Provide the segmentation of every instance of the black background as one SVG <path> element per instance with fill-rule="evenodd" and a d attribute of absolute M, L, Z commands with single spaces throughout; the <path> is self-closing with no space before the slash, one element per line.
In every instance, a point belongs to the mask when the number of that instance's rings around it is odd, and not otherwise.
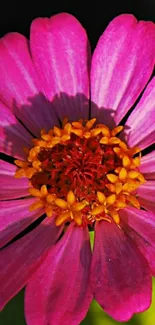
<path fill-rule="evenodd" d="M 90 41 L 93 50 L 98 39 L 107 25 L 113 18 L 121 13 L 132 13 L 139 19 L 147 20 L 151 20 L 155 22 L 155 0 L 128 0 L 124 1 L 118 0 L 92 0 L 87 1 L 83 0 L 73 1 L 61 0 L 53 0 L 47 1 L 43 0 L 39 1 L 14 1 L 8 0 L 10 1 L 0 0 L 0 38 L 6 33 L 12 31 L 16 31 L 21 33 L 28 37 L 29 37 L 29 29 L 31 21 L 35 18 L 40 16 L 43 17 L 49 17 L 55 13 L 64 12 L 68 12 L 76 16 L 83 25 L 87 31 Z"/>

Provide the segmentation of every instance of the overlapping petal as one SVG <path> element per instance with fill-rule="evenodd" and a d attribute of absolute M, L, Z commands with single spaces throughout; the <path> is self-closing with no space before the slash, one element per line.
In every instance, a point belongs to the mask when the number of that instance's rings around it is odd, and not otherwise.
<path fill-rule="evenodd" d="M 60 234 L 62 229 L 60 227 L 56 227 L 53 220 L 47 218 L 35 229 L 23 237 L 7 247 L 0 251 L 0 285 L 1 289 L 0 302 L 0 309 L 2 309 L 8 301 L 22 289 L 32 276 L 32 275 L 44 259 L 49 249 L 55 243 L 58 238 Z"/>
<path fill-rule="evenodd" d="M 35 202 L 35 199 L 28 198 L 28 199 L 15 200 L 11 201 L 1 201 L 0 204 L 0 248 L 6 244 L 13 238 L 18 234 L 21 232 L 44 213 L 43 209 L 39 209 L 34 211 L 29 211 L 29 208 L 32 203 Z"/>
<path fill-rule="evenodd" d="M 155 179 L 155 150 L 153 150 L 153 151 L 146 155 L 141 158 L 141 163 L 139 167 L 140 172 L 143 173 L 146 179 Z"/>
<path fill-rule="evenodd" d="M 95 243 L 94 247 L 91 271 L 91 285 L 95 298 L 108 314 L 118 321 L 127 321 L 134 313 L 143 311 L 150 306 L 151 300 L 151 276 L 149 267 L 146 260 L 129 238 L 124 234 L 123 230 L 113 223 L 101 222 L 96 225 Z"/>
<path fill-rule="evenodd" d="M 0 200 L 5 200 L 18 198 L 27 196 L 29 195 L 28 190 L 28 179 L 26 178 L 18 178 L 18 179 L 14 177 L 15 172 L 17 168 L 16 166 L 2 160 L 0 160 Z"/>
<path fill-rule="evenodd" d="M 155 235 L 154 237 L 155 231 L 155 217 L 154 213 L 147 211 L 143 210 L 139 210 L 135 208 L 131 207 L 129 207 L 119 211 L 119 213 L 123 221 L 124 221 L 132 228 L 143 238 L 147 241 L 152 245 L 155 246 Z"/>
<path fill-rule="evenodd" d="M 29 43 L 26 38 L 18 33 L 9 33 L 0 39 L 0 72 L 1 70 L 0 79 L 0 100 L 13 112 L 34 135 L 39 135 L 40 129 L 44 127 L 49 128 L 55 124 L 57 125 L 58 121 L 55 114 L 43 93 L 38 76 L 37 75 L 32 62 L 29 49 Z"/>
<path fill-rule="evenodd" d="M 71 15 L 66 13 L 62 13 L 49 18 L 38 18 L 33 21 L 31 26 L 30 41 L 33 60 L 36 69 L 40 79 L 44 87 L 45 93 L 48 99 L 52 101 L 52 105 L 55 109 L 57 114 L 61 120 L 65 116 L 69 116 L 69 120 L 76 120 L 79 118 L 88 118 L 88 103 L 87 98 L 89 98 L 89 61 L 90 55 L 89 50 L 88 39 L 85 31 L 79 22 Z"/>
<path fill-rule="evenodd" d="M 31 143 L 31 139 L 32 137 L 29 133 L 22 125 L 12 113 L 4 104 L 0 102 L 0 152 L 2 152 L 8 155 L 21 159 L 21 158 L 25 157 L 24 150 L 23 152 L 23 147 L 30 147 Z"/>
<path fill-rule="evenodd" d="M 151 212 L 155 213 L 155 180 L 153 181 L 149 180 L 151 181 L 148 181 L 142 185 L 137 189 L 137 193 L 139 202 L 143 208 L 144 208 L 149 211 L 153 211 Z"/>
<path fill-rule="evenodd" d="M 118 124 L 136 100 L 147 83 L 153 70 L 154 64 L 155 42 L 155 27 L 154 23 L 141 21 L 137 23 L 136 19 L 133 15 L 123 14 L 113 19 L 99 40 L 92 59 L 91 80 L 91 99 L 97 105 L 93 105 L 91 113 L 93 117 L 97 115 L 98 121 L 110 124 L 114 120 L 116 124 Z"/>
<path fill-rule="evenodd" d="M 144 149 L 155 142 L 155 104 L 154 100 L 155 96 L 155 76 L 148 85 L 141 99 L 133 111 L 130 115 L 125 125 L 125 139 L 129 146 L 138 146 L 142 149 Z"/>
<path fill-rule="evenodd" d="M 25 305 L 26 319 L 28 325 L 43 325 L 48 324 L 50 325 L 55 324 L 59 325 L 62 324 L 66 325 L 70 324 L 74 325 L 78 325 L 85 316 L 89 307 L 92 297 L 89 286 L 89 272 L 91 255 L 88 232 L 86 228 L 80 228 L 71 224 L 63 237 L 49 253 L 42 265 L 34 275 L 27 286 L 26 290 Z"/>

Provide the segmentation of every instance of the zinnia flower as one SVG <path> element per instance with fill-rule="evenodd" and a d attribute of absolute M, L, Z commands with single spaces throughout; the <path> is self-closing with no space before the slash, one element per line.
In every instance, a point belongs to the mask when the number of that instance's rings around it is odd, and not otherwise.
<path fill-rule="evenodd" d="M 126 321 L 135 313 L 145 311 L 151 304 L 151 276 L 155 274 L 155 154 L 151 150 L 155 137 L 155 78 L 149 81 L 154 68 L 155 50 L 155 25 L 151 22 L 139 22 L 131 15 L 126 14 L 116 17 L 109 25 L 101 37 L 91 58 L 89 45 L 86 33 L 78 21 L 71 15 L 64 13 L 49 18 L 37 18 L 32 22 L 29 43 L 23 35 L 16 33 L 9 33 L 0 40 L 0 117 L 1 129 L 0 146 L 5 158 L 12 156 L 10 160 L 1 160 L 1 187 L 0 191 L 1 201 L 0 243 L 1 247 L 0 258 L 0 304 L 1 308 L 26 285 L 25 302 L 26 321 L 28 325 L 78 325 L 85 316 L 93 297 L 111 317 L 118 321 Z M 91 254 L 89 232 L 94 229 L 95 233 L 94 249 Z M 126 123 L 123 129 L 122 120 Z"/>

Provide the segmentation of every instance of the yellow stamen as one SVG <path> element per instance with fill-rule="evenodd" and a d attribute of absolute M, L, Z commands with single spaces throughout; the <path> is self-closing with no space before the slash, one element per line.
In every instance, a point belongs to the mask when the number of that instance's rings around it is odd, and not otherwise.
<path fill-rule="evenodd" d="M 106 186 L 111 192 L 115 192 L 116 188 L 115 189 L 115 185 L 111 184 L 106 184 Z"/>
<path fill-rule="evenodd" d="M 86 204 L 87 206 L 86 202 L 80 202 L 76 203 L 73 207 L 73 211 L 81 211 L 84 207 L 85 209 Z"/>
<path fill-rule="evenodd" d="M 126 155 L 125 155 L 122 160 L 123 165 L 125 168 L 129 166 L 131 163 L 131 162 L 128 156 Z"/>
<path fill-rule="evenodd" d="M 114 209 L 109 212 L 111 216 L 115 222 L 116 224 L 120 224 L 120 220 L 119 213 Z"/>
<path fill-rule="evenodd" d="M 72 126 L 75 128 L 80 129 L 82 129 L 82 124 L 79 122 L 72 122 Z"/>
<path fill-rule="evenodd" d="M 65 222 L 70 218 L 70 213 L 71 212 L 67 211 L 63 213 L 58 216 L 55 221 L 56 226 L 59 226 Z"/>
<path fill-rule="evenodd" d="M 33 188 L 29 188 L 28 190 L 31 195 L 37 197 L 41 197 L 41 193 L 38 189 L 31 187 Z"/>
<path fill-rule="evenodd" d="M 126 169 L 124 167 L 122 168 L 121 169 L 119 173 L 119 179 L 121 180 L 125 180 L 128 174 L 127 173 Z"/>
<path fill-rule="evenodd" d="M 101 205 L 97 206 L 96 207 L 92 209 L 91 214 L 95 216 L 96 215 L 100 214 L 100 213 L 104 212 L 105 208 L 105 206 Z"/>
<path fill-rule="evenodd" d="M 29 163 L 28 165 L 28 162 L 17 160 L 14 161 L 14 162 L 18 167 L 22 167 L 23 168 L 28 167 Z"/>
<path fill-rule="evenodd" d="M 76 224 L 80 226 L 82 223 L 82 219 L 81 214 L 79 211 L 78 213 L 74 213 L 74 217 L 73 215 L 74 219 L 75 223 L 76 221 Z"/>
<path fill-rule="evenodd" d="M 129 171 L 128 173 L 128 177 L 132 179 L 134 179 L 138 177 L 139 176 L 139 172 L 137 171 L 131 170 L 133 171 Z"/>
<path fill-rule="evenodd" d="M 53 203 L 55 200 L 56 199 L 56 195 L 54 194 L 50 194 L 48 195 L 47 195 L 46 199 L 48 203 Z"/>
<path fill-rule="evenodd" d="M 120 132 L 123 130 L 123 126 L 118 126 L 114 128 L 111 132 L 111 136 L 114 137 Z"/>
<path fill-rule="evenodd" d="M 102 126 L 101 130 L 102 128 L 102 132 L 103 136 L 108 137 L 110 137 L 110 131 L 108 127 L 104 125 L 105 126 Z"/>
<path fill-rule="evenodd" d="M 48 134 L 44 134 L 41 136 L 43 140 L 47 141 L 51 141 L 52 140 L 52 136 Z"/>
<path fill-rule="evenodd" d="M 82 137 L 83 131 L 80 129 L 75 129 L 73 128 L 71 132 L 80 137 Z"/>
<path fill-rule="evenodd" d="M 100 143 L 103 144 L 108 144 L 109 140 L 109 138 L 105 136 L 101 138 Z"/>
<path fill-rule="evenodd" d="M 42 185 L 41 188 L 41 194 L 43 197 L 47 196 L 48 193 L 46 185 Z"/>
<path fill-rule="evenodd" d="M 91 129 L 96 121 L 96 118 L 94 118 L 90 120 L 86 123 L 86 127 L 89 131 Z"/>
<path fill-rule="evenodd" d="M 64 131 L 68 134 L 70 134 L 71 133 L 72 127 L 70 123 L 67 123 L 64 128 Z"/>
<path fill-rule="evenodd" d="M 124 150 L 125 151 L 127 151 L 127 145 L 122 141 L 120 141 L 119 144 L 120 148 Z"/>
<path fill-rule="evenodd" d="M 99 203 L 103 204 L 105 202 L 106 198 L 106 197 L 103 193 L 98 191 L 97 194 L 97 198 L 99 202 Z"/>
<path fill-rule="evenodd" d="M 96 129 L 92 129 L 90 132 L 92 137 L 95 137 L 101 133 L 102 129 L 100 128 L 94 128 Z"/>
<path fill-rule="evenodd" d="M 111 183 L 116 183 L 118 179 L 118 176 L 117 176 L 113 174 L 107 174 L 106 176 Z"/>
<path fill-rule="evenodd" d="M 119 138 L 115 137 L 111 137 L 109 140 L 109 144 L 119 144 L 120 140 Z"/>
<path fill-rule="evenodd" d="M 127 198 L 130 203 L 135 207 L 139 209 L 140 209 L 140 205 L 138 201 L 134 196 L 130 195 L 129 194 Z"/>
<path fill-rule="evenodd" d="M 64 200 L 60 198 L 58 198 L 55 200 L 55 204 L 59 207 L 63 209 L 67 209 L 68 207 L 68 203 Z"/>
<path fill-rule="evenodd" d="M 47 216 L 50 217 L 52 217 L 53 213 L 53 210 L 51 206 L 47 206 L 49 207 L 46 207 L 45 211 Z"/>
<path fill-rule="evenodd" d="M 121 192 L 122 188 L 122 183 L 121 182 L 117 182 L 115 185 L 115 191 L 117 195 Z"/>
<path fill-rule="evenodd" d="M 61 137 L 62 131 L 61 129 L 55 126 L 54 125 L 53 131 L 56 136 Z"/>
<path fill-rule="evenodd" d="M 116 195 L 114 194 L 112 194 L 106 198 L 106 201 L 107 205 L 113 205 L 115 203 L 116 199 Z"/>
<path fill-rule="evenodd" d="M 29 208 L 30 211 L 36 210 L 37 209 L 45 207 L 44 206 L 44 202 L 40 201 L 37 201 L 32 204 L 31 205 Z"/>

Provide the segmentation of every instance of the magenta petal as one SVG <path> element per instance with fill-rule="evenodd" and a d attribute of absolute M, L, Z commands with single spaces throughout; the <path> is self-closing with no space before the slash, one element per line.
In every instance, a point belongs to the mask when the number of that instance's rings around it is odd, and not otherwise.
<path fill-rule="evenodd" d="M 31 279 L 26 288 L 25 307 L 26 319 L 28 325 L 46 325 L 44 324 L 53 325 L 61 325 L 59 324 L 68 325 L 78 325 L 85 316 L 87 312 L 92 299 L 92 295 L 88 284 L 91 255 L 88 230 L 85 228 L 81 228 L 77 227 L 73 224 L 71 224 L 63 237 L 49 253 L 44 262 Z"/>
<path fill-rule="evenodd" d="M 155 150 L 150 153 L 146 155 L 141 158 L 141 164 L 139 168 L 140 172 L 144 174 L 146 180 L 147 179 L 155 179 Z"/>
<path fill-rule="evenodd" d="M 146 260 L 140 252 L 124 233 L 123 230 L 113 223 L 101 222 L 96 225 L 95 243 L 94 247 L 91 271 L 91 285 L 95 298 L 98 302 L 111 317 L 118 321 L 126 321 L 130 319 L 134 313 L 144 311 L 150 306 L 151 300 L 151 274 Z"/>
<path fill-rule="evenodd" d="M 124 221 L 132 228 L 142 237 L 151 244 L 151 245 L 155 247 L 155 215 L 154 213 L 142 210 L 138 210 L 138 209 L 131 207 L 129 207 L 119 211 L 121 218 Z"/>
<path fill-rule="evenodd" d="M 0 151 L 8 155 L 10 155 L 20 159 L 24 157 L 25 155 L 23 149 L 23 147 L 28 147 L 31 145 L 31 141 L 32 137 L 28 132 L 16 118 L 4 104 L 0 102 Z"/>
<path fill-rule="evenodd" d="M 108 117 L 112 114 L 116 124 L 118 124 L 136 100 L 147 83 L 153 70 L 154 64 L 155 40 L 155 25 L 151 22 L 140 21 L 139 24 L 133 15 L 124 14 L 115 18 L 109 25 L 99 40 L 92 59 L 91 82 L 91 96 L 92 100 L 97 106 L 92 108 L 92 117 L 97 116 L 100 123 L 106 121 L 108 124 Z"/>
<path fill-rule="evenodd" d="M 14 237 L 21 232 L 44 213 L 43 209 L 39 209 L 34 211 L 29 212 L 29 208 L 32 203 L 36 201 L 36 199 L 32 199 L 28 198 L 29 199 L 25 199 L 10 201 L 4 201 L 0 202 L 0 248 L 10 241 Z"/>
<path fill-rule="evenodd" d="M 125 230 L 127 234 L 135 244 L 141 252 L 144 255 L 148 262 L 149 266 L 151 270 L 152 275 L 155 276 L 155 246 L 153 246 L 147 241 L 143 238 L 135 231 L 126 224 L 123 225 L 123 230 Z"/>
<path fill-rule="evenodd" d="M 78 21 L 71 15 L 66 13 L 62 13 L 49 18 L 38 18 L 33 21 L 31 27 L 30 41 L 33 60 L 40 79 L 44 87 L 47 98 L 52 101 L 52 105 L 55 109 L 57 114 L 62 121 L 63 116 L 68 116 L 70 120 L 75 120 L 79 118 L 88 118 L 88 103 L 86 100 L 89 96 L 88 62 L 90 54 L 88 52 L 88 41 L 86 33 L 84 29 Z"/>
<path fill-rule="evenodd" d="M 155 94 L 155 76 L 148 85 L 141 99 L 133 111 L 130 115 L 125 125 L 125 139 L 129 146 L 138 146 L 142 149 L 143 149 L 152 144 L 155 143 L 155 100 L 154 102 Z"/>
<path fill-rule="evenodd" d="M 148 181 L 146 182 L 137 189 L 138 200 L 142 207 L 149 211 L 153 212 L 155 215 L 155 180 L 153 181 Z"/>
<path fill-rule="evenodd" d="M 15 172 L 17 168 L 16 166 L 6 162 L 2 160 L 0 160 L 0 200 L 5 200 L 18 198 L 27 196 L 29 195 L 28 190 L 28 179 L 26 178 L 18 178 L 18 179 L 14 177 Z"/>
<path fill-rule="evenodd" d="M 45 98 L 42 92 L 39 79 L 33 66 L 30 54 L 29 48 L 29 44 L 27 40 L 24 36 L 17 33 L 9 33 L 3 37 L 0 41 L 0 55 L 1 59 L 0 64 L 0 98 L 5 105 L 22 121 L 33 134 L 39 135 L 39 130 L 44 127 L 49 128 L 58 122 L 58 121 L 51 107 Z M 41 72 L 44 74 L 44 71 Z"/>
<path fill-rule="evenodd" d="M 55 226 L 54 222 L 50 218 L 46 218 L 39 226 L 23 237 L 12 244 L 0 251 L 0 286 L 1 290 L 0 301 L 0 308 L 2 310 L 6 303 L 24 287 L 45 257 L 49 249 L 56 241 L 60 234 L 61 228 Z"/>

